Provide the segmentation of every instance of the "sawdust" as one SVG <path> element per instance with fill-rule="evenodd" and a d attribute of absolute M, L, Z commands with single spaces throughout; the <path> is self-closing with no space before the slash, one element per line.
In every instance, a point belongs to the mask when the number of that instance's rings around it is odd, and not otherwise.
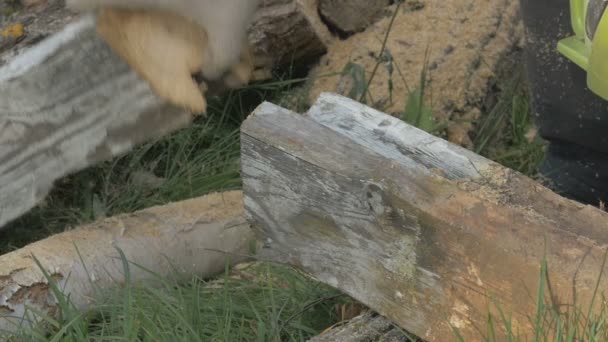
<path fill-rule="evenodd" d="M 403 6 L 396 18 L 387 42 L 387 49 L 392 57 L 392 75 L 386 57 L 379 68 L 369 88 L 373 99 L 373 105 L 379 109 L 396 116 L 404 112 L 407 95 L 421 85 L 420 78 L 428 47 L 428 70 L 425 101 L 432 108 L 434 117 L 439 123 L 451 121 L 448 131 L 453 142 L 466 146 L 470 143 L 467 134 L 473 126 L 469 122 L 477 117 L 484 97 L 495 79 L 495 72 L 502 57 L 512 51 L 523 42 L 523 27 L 519 19 L 519 6 L 517 1 L 503 0 L 476 1 L 472 0 L 432 0 L 413 3 Z M 310 102 L 314 101 L 322 91 L 337 91 L 345 95 L 351 91 L 355 83 L 350 75 L 324 76 L 342 71 L 348 62 L 360 65 L 365 71 L 367 81 L 378 60 L 378 55 L 395 9 L 394 5 L 387 8 L 385 17 L 366 30 L 331 45 L 319 64 L 312 72 L 314 79 L 311 85 Z M 389 89 L 389 79 L 392 79 L 393 89 Z M 454 122 L 465 117 L 464 123 Z"/>

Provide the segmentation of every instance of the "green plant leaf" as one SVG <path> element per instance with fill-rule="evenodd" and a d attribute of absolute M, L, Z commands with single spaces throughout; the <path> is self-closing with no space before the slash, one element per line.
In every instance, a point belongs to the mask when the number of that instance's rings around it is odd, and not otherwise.
<path fill-rule="evenodd" d="M 404 113 L 402 119 L 408 123 L 428 132 L 434 131 L 436 127 L 436 124 L 433 117 L 431 108 L 425 105 L 422 97 L 422 93 L 420 89 L 414 89 L 408 96 Z"/>

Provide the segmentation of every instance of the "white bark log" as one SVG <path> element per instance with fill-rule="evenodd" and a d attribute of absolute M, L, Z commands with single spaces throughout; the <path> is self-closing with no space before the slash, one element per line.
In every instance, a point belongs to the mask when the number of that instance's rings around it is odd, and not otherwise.
<path fill-rule="evenodd" d="M 110 218 L 50 237 L 0 257 L 0 330 L 13 330 L 29 305 L 48 314 L 56 313 L 56 301 L 49 288 L 48 282 L 31 255 L 35 256 L 70 297 L 76 306 L 84 310 L 93 302 L 97 294 L 96 289 L 104 289 L 122 283 L 124 279 L 124 269 L 117 248 L 124 252 L 128 261 L 134 263 L 130 267 L 130 275 L 133 282 L 155 284 L 153 275 L 134 265 L 140 265 L 163 277 L 189 278 L 193 276 L 208 277 L 222 271 L 228 262 L 237 262 L 245 260 L 255 242 L 253 235 L 244 217 L 241 191 L 234 191 L 213 194 L 199 198 L 152 208 Z"/>

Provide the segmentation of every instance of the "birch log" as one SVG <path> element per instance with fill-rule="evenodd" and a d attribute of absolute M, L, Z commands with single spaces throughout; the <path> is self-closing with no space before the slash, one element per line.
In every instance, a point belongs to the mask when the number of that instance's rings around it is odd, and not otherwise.
<path fill-rule="evenodd" d="M 473 153 L 415 128 L 395 118 L 340 96 L 324 93 L 306 115 L 299 115 L 269 103 L 262 104 L 242 125 L 242 170 L 246 213 L 259 237 L 265 244 L 262 254 L 272 260 L 300 267 L 321 281 L 343 291 L 408 331 L 428 341 L 448 341 L 453 339 L 453 328 L 458 329 L 466 341 L 480 340 L 487 331 L 488 312 L 497 315 L 497 304 L 507 315 L 512 314 L 514 327 L 525 336 L 532 331 L 530 317 L 535 317 L 540 266 L 546 251 L 550 287 L 545 290 L 547 305 L 560 309 L 572 302 L 572 292 L 576 292 L 578 306 L 587 308 L 601 272 L 608 241 L 608 214 L 593 207 L 581 205 L 561 197 L 530 179 Z M 606 276 L 599 281 L 600 297 L 608 287 Z"/>
<path fill-rule="evenodd" d="M 55 180 L 99 162 L 124 153 L 146 140 L 159 137 L 188 125 L 192 114 L 166 103 L 155 95 L 147 84 L 95 34 L 95 16 L 87 15 L 75 19 L 55 0 L 50 0 L 47 9 L 37 14 L 36 19 L 25 30 L 30 33 L 22 42 L 0 56 L 0 228 L 33 207 L 48 194 Z M 262 66 L 256 73 L 267 77 L 271 68 L 294 57 L 306 58 L 323 53 L 328 36 L 321 37 L 325 29 L 308 0 L 268 0 L 260 9 L 250 33 L 251 40 Z"/>
<path fill-rule="evenodd" d="M 105 289 L 123 282 L 124 269 L 117 248 L 123 251 L 128 261 L 133 263 L 130 267 L 130 275 L 133 282 L 154 284 L 155 277 L 141 266 L 163 277 L 190 278 L 194 275 L 208 277 L 222 271 L 228 261 L 235 262 L 245 260 L 255 239 L 244 217 L 241 191 L 212 194 L 199 198 L 148 209 L 142 211 L 110 218 L 41 240 L 14 252 L 0 256 L 0 331 L 6 330 L 11 331 L 23 316 L 26 306 L 31 306 L 46 314 L 57 314 L 56 301 L 50 290 L 48 282 L 31 256 L 35 256 L 80 309 L 85 309 L 96 299 L 97 289 Z"/>

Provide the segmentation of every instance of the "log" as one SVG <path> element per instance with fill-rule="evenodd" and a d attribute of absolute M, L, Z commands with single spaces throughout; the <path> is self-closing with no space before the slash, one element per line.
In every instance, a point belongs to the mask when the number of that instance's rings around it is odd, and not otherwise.
<path fill-rule="evenodd" d="M 130 276 L 133 283 L 156 285 L 156 278 L 150 271 L 162 277 L 171 277 L 176 280 L 189 279 L 194 275 L 206 278 L 224 270 L 227 262 L 234 263 L 245 260 L 252 246 L 253 235 L 244 217 L 241 191 L 210 194 L 206 196 L 105 219 L 40 241 L 13 252 L 0 256 L 0 331 L 14 331 L 28 306 L 52 315 L 57 313 L 57 304 L 46 279 L 32 257 L 36 257 L 78 308 L 84 310 L 99 297 L 99 291 L 124 282 L 124 268 L 117 248 L 123 251 L 130 264 Z"/>
<path fill-rule="evenodd" d="M 167 103 L 156 96 L 147 83 L 141 78 L 95 34 L 95 17 L 91 14 L 73 19 L 73 14 L 67 11 L 60 0 L 49 0 L 48 6 L 36 13 L 35 19 L 22 18 L 28 24 L 25 28 L 26 36 L 9 50 L 0 53 L 0 228 L 29 210 L 48 194 L 55 180 L 100 162 L 127 152 L 140 143 L 163 136 L 189 124 L 192 118 L 190 113 Z M 267 77 L 270 69 L 293 57 L 293 50 L 297 51 L 295 58 L 308 58 L 322 54 L 328 36 L 321 37 L 324 28 L 308 0 L 274 0 L 263 2 L 250 33 L 251 41 L 262 64 L 256 74 L 262 78 Z"/>
<path fill-rule="evenodd" d="M 249 31 L 249 40 L 252 45 L 258 69 L 257 79 L 262 79 L 269 76 L 269 71 L 275 67 L 297 63 L 305 63 L 319 57 L 327 51 L 327 46 L 332 42 L 333 37 L 319 16 L 317 0 L 264 0 L 254 19 L 254 23 Z"/>
<path fill-rule="evenodd" d="M 308 340 L 308 342 L 334 342 L 338 341 L 359 342 L 375 341 L 390 342 L 412 342 L 411 336 L 397 327 L 391 322 L 385 318 L 370 312 L 368 312 L 354 318 L 345 324 L 341 326 L 333 328 L 317 336 Z"/>
<path fill-rule="evenodd" d="M 487 318 L 490 313 L 499 321 L 497 307 L 513 318 L 513 329 L 525 336 L 533 330 L 530 318 L 536 315 L 536 295 L 540 280 L 540 266 L 545 256 L 549 267 L 547 305 L 558 310 L 573 302 L 572 293 L 576 293 L 576 304 L 587 309 L 599 277 L 599 298 L 608 286 L 606 278 L 600 276 L 608 242 L 608 213 L 565 199 L 523 175 L 409 125 L 404 122 L 339 95 L 323 93 L 307 114 L 300 115 L 269 103 L 263 103 L 243 124 L 241 133 L 242 171 L 246 213 L 259 239 L 265 242 L 261 257 L 301 268 L 322 282 L 337 288 L 412 333 L 428 341 L 453 340 L 453 329 L 458 329 L 466 341 L 478 340 L 487 333 Z"/>
<path fill-rule="evenodd" d="M 324 20 L 331 27 L 338 30 L 343 33 L 350 34 L 364 30 L 372 24 L 379 16 L 384 9 L 391 4 L 391 0 L 319 0 L 319 13 Z"/>

